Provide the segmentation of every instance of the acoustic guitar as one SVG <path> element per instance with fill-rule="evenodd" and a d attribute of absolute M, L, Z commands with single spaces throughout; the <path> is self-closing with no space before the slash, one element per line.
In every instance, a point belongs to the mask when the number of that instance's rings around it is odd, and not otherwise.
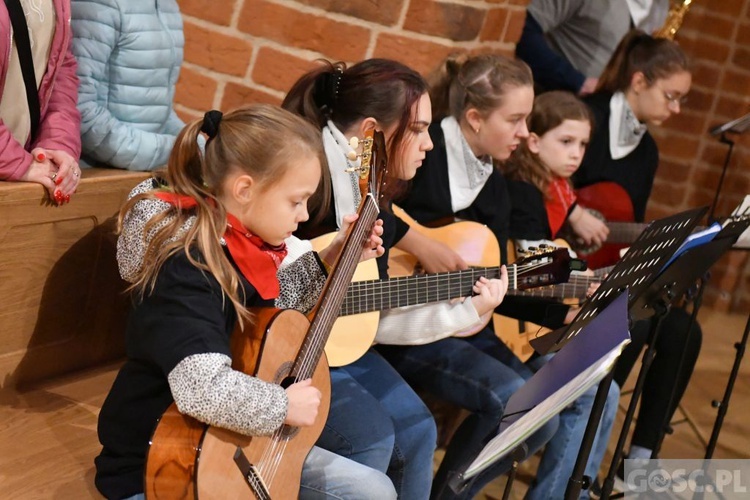
<path fill-rule="evenodd" d="M 364 354 L 374 341 L 379 323 L 379 311 L 473 295 L 472 287 L 479 277 L 495 278 L 499 276 L 499 247 L 493 233 L 483 225 L 464 221 L 437 228 L 427 228 L 416 223 L 397 206 L 393 210 L 414 228 L 458 251 L 465 250 L 463 257 L 473 266 L 466 270 L 421 275 L 415 257 L 392 247 L 388 270 L 401 276 L 383 280 L 377 279 L 378 274 L 376 264 L 370 261 L 361 263 L 349 288 L 340 313 L 325 349 L 330 366 L 343 366 L 353 362 Z M 526 256 L 508 266 L 509 282 L 508 294 L 516 294 L 560 298 L 574 296 L 584 296 L 590 283 L 599 279 L 591 277 L 570 276 L 571 269 L 580 268 L 581 262 L 571 259 L 567 250 L 549 248 Z M 324 248 L 334 235 L 330 234 L 312 240 L 314 248 Z M 482 251 L 476 252 L 467 250 L 467 246 Z"/>
<path fill-rule="evenodd" d="M 333 267 L 318 303 L 308 317 L 296 311 L 267 308 L 255 310 L 255 328 L 235 329 L 231 341 L 233 368 L 267 381 L 287 387 L 297 381 L 312 378 L 314 386 L 321 390 L 323 397 L 315 424 L 308 427 L 282 426 L 270 436 L 246 436 L 221 428 L 206 425 L 179 413 L 173 402 L 160 420 L 153 434 L 147 456 L 145 476 L 145 492 L 148 499 L 198 498 L 202 499 L 285 499 L 298 497 L 303 462 L 322 431 L 328 412 L 330 400 L 330 382 L 329 369 L 324 354 L 324 347 L 360 258 L 363 243 L 367 238 L 378 213 L 377 198 L 385 169 L 384 139 L 381 132 L 373 132 L 363 140 L 362 163 L 360 174 L 362 197 L 356 222 L 349 228 L 343 248 Z"/>
<path fill-rule="evenodd" d="M 456 252 L 471 266 L 486 266 L 497 265 L 501 260 L 500 246 L 493 232 L 484 225 L 473 221 L 458 221 L 437 227 L 427 227 L 418 223 L 399 207 L 394 207 L 394 213 L 412 228 L 431 239 L 441 242 Z M 499 339 L 523 362 L 527 361 L 535 352 L 529 341 L 550 331 L 540 325 L 495 313 L 492 318 L 494 330 Z M 560 299 L 565 301 L 584 299 L 591 284 L 600 282 L 602 278 L 598 276 L 571 275 L 565 282 L 548 286 L 520 291 L 509 290 L 508 294 Z M 419 270 L 420 266 L 416 258 L 412 255 L 393 248 L 389 257 L 389 270 L 394 274 L 409 275 Z M 509 240 L 507 252 L 509 260 L 514 260 L 517 254 L 514 244 Z"/>
<path fill-rule="evenodd" d="M 630 197 L 625 189 L 615 182 L 600 182 L 576 190 L 578 203 L 596 217 L 605 222 L 610 231 L 605 243 L 599 246 L 593 245 L 587 245 L 575 235 L 569 227 L 560 236 L 571 243 L 572 247 L 580 257 L 586 259 L 590 268 L 595 269 L 615 264 L 620 258 L 620 251 L 635 241 L 648 224 L 634 222 L 634 211 Z"/>

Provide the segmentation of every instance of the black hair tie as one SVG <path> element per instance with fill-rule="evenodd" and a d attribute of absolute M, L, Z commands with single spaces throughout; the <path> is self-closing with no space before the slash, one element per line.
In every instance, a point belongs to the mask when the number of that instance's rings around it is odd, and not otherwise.
<path fill-rule="evenodd" d="M 223 116 L 223 112 L 216 110 L 210 110 L 204 114 L 204 116 L 200 131 L 205 133 L 209 137 L 207 142 L 214 138 L 218 134 L 219 130 L 219 126 Z"/>
<path fill-rule="evenodd" d="M 317 77 L 314 88 L 313 99 L 315 103 L 329 119 L 331 115 L 338 99 L 340 85 L 343 75 L 343 71 L 340 67 L 336 67 L 331 71 L 322 73 Z"/>

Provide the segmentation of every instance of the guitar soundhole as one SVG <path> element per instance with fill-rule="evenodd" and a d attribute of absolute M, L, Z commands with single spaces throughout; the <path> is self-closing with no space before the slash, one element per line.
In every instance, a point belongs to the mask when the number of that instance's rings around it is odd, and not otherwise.
<path fill-rule="evenodd" d="M 283 425 L 281 429 L 281 437 L 288 440 L 294 438 L 299 431 L 298 427 L 289 426 L 287 425 Z"/>
<path fill-rule="evenodd" d="M 290 374 L 293 364 L 292 362 L 286 362 L 281 365 L 277 371 L 276 376 L 274 381 L 280 385 L 285 389 L 297 381 L 295 377 Z M 299 431 L 298 427 L 283 425 L 281 429 L 281 437 L 285 439 L 292 439 Z"/>

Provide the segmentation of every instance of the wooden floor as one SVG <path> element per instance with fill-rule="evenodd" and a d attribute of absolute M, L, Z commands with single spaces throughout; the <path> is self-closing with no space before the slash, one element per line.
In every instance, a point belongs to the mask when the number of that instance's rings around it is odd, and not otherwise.
<path fill-rule="evenodd" d="M 96 435 L 96 420 L 99 408 L 116 373 L 116 366 L 110 366 L 47 384 L 22 393 L 0 390 L 0 497 L 16 499 L 66 499 L 99 498 L 93 485 L 93 459 L 100 449 Z M 682 404 L 706 439 L 710 436 L 716 413 L 710 404 L 711 399 L 721 399 L 735 355 L 733 343 L 740 340 L 747 319 L 746 315 L 725 315 L 706 310 L 700 314 L 704 335 L 703 346 L 694 375 Z M 719 458 L 750 458 L 750 423 L 747 418 L 750 411 L 750 360 L 745 360 L 736 383 L 731 403 L 714 457 Z M 665 440 L 662 456 L 666 458 L 698 458 L 704 455 L 704 445 L 688 424 L 682 424 Z M 526 488 L 524 483 L 533 475 L 536 458 L 523 465 L 510 498 L 521 499 Z M 484 499 L 501 499 L 504 479 L 500 479 L 483 490 Z M 619 422 L 614 431 L 619 434 Z"/>

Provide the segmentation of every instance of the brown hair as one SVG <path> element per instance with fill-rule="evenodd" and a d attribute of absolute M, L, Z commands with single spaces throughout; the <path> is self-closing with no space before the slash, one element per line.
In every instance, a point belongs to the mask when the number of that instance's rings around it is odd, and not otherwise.
<path fill-rule="evenodd" d="M 396 61 L 376 58 L 363 61 L 348 67 L 342 62 L 333 63 L 321 60 L 321 66 L 303 75 L 293 86 L 282 103 L 282 107 L 305 118 L 321 130 L 330 119 L 342 132 L 359 121 L 369 117 L 376 119 L 382 128 L 398 125 L 387 143 L 388 158 L 395 158 L 400 154 L 411 118 L 411 109 L 428 90 L 427 82 L 414 70 Z M 383 197 L 387 200 L 393 197 L 402 186 L 395 176 L 389 176 Z M 324 168 L 324 176 L 327 180 L 328 171 Z"/>
<path fill-rule="evenodd" d="M 633 75 L 637 72 L 642 72 L 650 85 L 658 79 L 667 78 L 676 73 L 684 71 L 690 71 L 690 64 L 686 55 L 676 42 L 662 38 L 655 38 L 640 30 L 631 30 L 621 40 L 599 79 L 597 89 L 612 93 L 628 89 L 631 83 Z"/>
<path fill-rule="evenodd" d="M 562 124 L 565 120 L 588 121 L 593 129 L 594 123 L 593 115 L 587 105 L 570 92 L 562 91 L 551 91 L 540 95 L 535 98 L 533 110 L 527 118 L 527 125 L 530 133 L 533 133 L 540 137 Z M 521 180 L 532 184 L 536 187 L 546 196 L 549 185 L 552 181 L 552 174 L 547 166 L 543 164 L 538 155 L 530 151 L 526 139 L 503 166 L 504 174 L 511 179 Z"/>
<path fill-rule="evenodd" d="M 509 88 L 534 85 L 531 70 L 524 62 L 495 54 L 484 54 L 467 58 L 465 55 L 451 55 L 429 76 L 433 121 L 452 116 L 460 122 L 467 108 L 476 108 L 484 117 L 502 105 L 503 96 Z"/>
<path fill-rule="evenodd" d="M 220 241 L 226 227 L 226 212 L 219 200 L 224 179 L 237 168 L 253 176 L 260 186 L 268 187 L 279 181 L 297 158 L 317 156 L 323 166 L 325 159 L 320 134 L 304 120 L 275 106 L 259 104 L 238 109 L 225 114 L 215 125 L 215 133 L 206 143 L 204 153 L 197 142 L 202 126 L 212 112 L 206 114 L 206 118 L 193 121 L 184 127 L 177 138 L 169 159 L 166 174 L 168 185 L 175 193 L 191 197 L 198 202 L 195 210 L 182 210 L 174 207 L 154 217 L 145 224 L 144 234 L 154 233 L 147 245 L 143 264 L 131 288 L 143 294 L 152 291 L 162 264 L 173 255 L 183 250 L 192 264 L 214 276 L 237 311 L 241 323 L 250 317 L 242 299 L 238 274 L 224 253 Z M 152 191 L 132 197 L 121 209 L 117 229 L 121 230 L 124 217 L 135 204 L 144 199 L 157 199 Z M 187 231 L 180 230 L 193 214 L 196 219 Z M 193 246 L 200 252 L 201 260 L 196 260 L 189 251 Z"/>

